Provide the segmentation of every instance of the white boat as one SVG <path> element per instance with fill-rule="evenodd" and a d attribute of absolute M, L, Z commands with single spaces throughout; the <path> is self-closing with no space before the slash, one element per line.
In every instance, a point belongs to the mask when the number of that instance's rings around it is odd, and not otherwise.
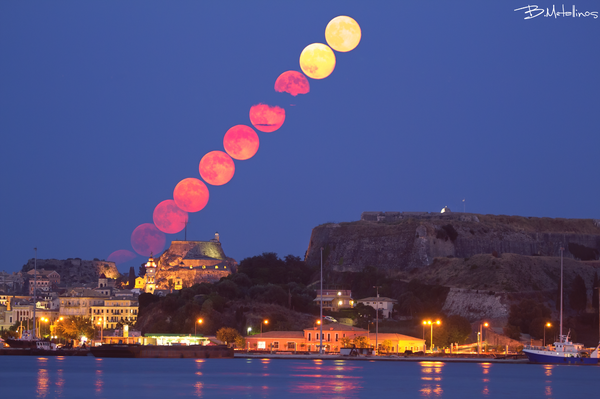
<path fill-rule="evenodd" d="M 560 286 L 561 290 L 560 305 L 560 326 L 559 341 L 544 347 L 527 346 L 522 350 L 527 356 L 530 362 L 536 363 L 557 364 L 598 364 L 598 359 L 600 344 L 593 350 L 586 350 L 583 344 L 577 343 L 573 343 L 570 339 L 570 331 L 566 336 L 562 334 L 563 326 L 563 254 L 564 248 L 560 247 L 561 257 L 561 275 Z"/>

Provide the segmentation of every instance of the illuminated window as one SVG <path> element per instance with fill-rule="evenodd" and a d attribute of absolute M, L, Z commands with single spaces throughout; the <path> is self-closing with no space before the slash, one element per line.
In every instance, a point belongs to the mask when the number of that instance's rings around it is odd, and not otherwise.
<path fill-rule="evenodd" d="M 218 267 L 219 266 L 215 265 L 215 269 L 218 269 Z"/>
<path fill-rule="evenodd" d="M 258 344 L 258 349 L 264 349 L 266 348 L 266 344 L 265 341 L 259 341 Z"/>

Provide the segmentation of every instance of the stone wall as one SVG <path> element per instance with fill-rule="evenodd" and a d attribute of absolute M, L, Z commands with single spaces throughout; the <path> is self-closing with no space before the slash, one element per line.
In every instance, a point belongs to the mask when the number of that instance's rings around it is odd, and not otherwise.
<path fill-rule="evenodd" d="M 38 270 L 43 268 L 47 270 L 55 270 L 60 276 L 61 280 L 61 284 L 68 286 L 87 283 L 92 283 L 96 282 L 101 274 L 105 274 L 107 278 L 113 279 L 119 277 L 120 275 L 114 262 L 99 260 L 84 260 L 77 258 L 70 258 L 65 260 L 49 259 L 37 259 L 37 266 Z M 30 259 L 27 264 L 23 266 L 22 271 L 26 272 L 34 268 L 34 259 Z"/>

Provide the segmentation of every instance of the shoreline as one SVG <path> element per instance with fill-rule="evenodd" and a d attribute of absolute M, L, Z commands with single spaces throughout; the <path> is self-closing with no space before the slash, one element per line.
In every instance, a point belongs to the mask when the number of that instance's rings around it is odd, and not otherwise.
<path fill-rule="evenodd" d="M 471 363 L 494 363 L 517 364 L 531 364 L 527 358 L 517 358 L 503 359 L 488 357 L 462 357 L 424 356 L 356 356 L 307 354 L 281 354 L 259 353 L 235 352 L 233 358 L 270 359 L 284 359 L 321 360 L 348 360 L 371 361 L 381 361 L 420 362 L 426 362 Z"/>

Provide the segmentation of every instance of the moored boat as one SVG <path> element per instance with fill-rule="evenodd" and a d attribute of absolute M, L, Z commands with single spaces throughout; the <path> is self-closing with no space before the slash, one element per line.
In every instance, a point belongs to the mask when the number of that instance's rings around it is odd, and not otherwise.
<path fill-rule="evenodd" d="M 89 349 L 95 357 L 104 358 L 197 358 L 233 358 L 233 349 L 223 345 L 206 346 L 198 345 L 176 345 L 172 346 L 164 345 L 117 344 L 116 344 L 106 344 Z"/>
<path fill-rule="evenodd" d="M 560 247 L 561 259 L 560 290 L 560 320 L 559 341 L 546 347 L 541 347 L 527 346 L 522 350 L 527 356 L 530 362 L 534 363 L 557 364 L 598 364 L 598 359 L 600 344 L 590 353 L 585 349 L 583 344 L 573 343 L 570 339 L 570 331 L 566 336 L 562 334 L 563 328 L 563 254 L 564 248 Z"/>
<path fill-rule="evenodd" d="M 545 347 L 528 346 L 522 350 L 527 356 L 530 362 L 536 363 L 557 364 L 598 364 L 598 357 L 600 345 L 595 348 L 591 353 L 585 348 L 583 344 L 576 343 L 572 343 L 567 335 L 566 337 L 562 336 L 560 342 L 556 342 L 552 345 Z"/>

